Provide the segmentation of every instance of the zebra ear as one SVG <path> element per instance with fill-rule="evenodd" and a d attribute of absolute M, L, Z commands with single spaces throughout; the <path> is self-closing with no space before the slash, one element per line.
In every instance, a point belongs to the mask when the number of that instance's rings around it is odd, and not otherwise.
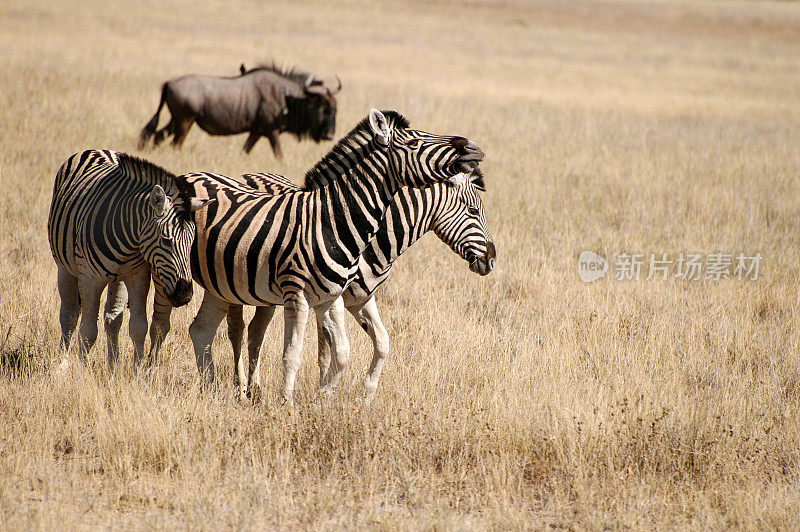
<path fill-rule="evenodd" d="M 166 195 L 162 187 L 156 184 L 151 191 L 149 198 L 149 203 L 155 214 L 158 217 L 162 216 L 166 210 L 167 206 L 167 200 Z"/>
<path fill-rule="evenodd" d="M 205 200 L 197 198 L 192 198 L 190 201 L 190 212 L 194 212 L 204 207 L 205 207 L 214 202 L 217 201 L 217 198 L 210 198 Z"/>
<path fill-rule="evenodd" d="M 369 122 L 373 133 L 382 145 L 388 145 L 389 141 L 390 131 L 387 119 L 379 110 L 372 108 L 369 114 Z"/>

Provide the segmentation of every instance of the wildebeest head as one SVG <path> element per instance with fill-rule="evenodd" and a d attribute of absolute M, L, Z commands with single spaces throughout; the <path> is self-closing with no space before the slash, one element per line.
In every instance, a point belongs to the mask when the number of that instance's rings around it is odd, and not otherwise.
<path fill-rule="evenodd" d="M 321 82 L 314 79 L 314 75 L 309 75 L 303 85 L 304 97 L 288 99 L 288 119 L 295 127 L 287 128 L 299 136 L 307 136 L 317 142 L 324 140 L 333 140 L 335 132 L 337 105 L 335 95 L 340 91 L 342 86 L 341 82 L 337 76 L 337 88 L 332 89 Z"/>

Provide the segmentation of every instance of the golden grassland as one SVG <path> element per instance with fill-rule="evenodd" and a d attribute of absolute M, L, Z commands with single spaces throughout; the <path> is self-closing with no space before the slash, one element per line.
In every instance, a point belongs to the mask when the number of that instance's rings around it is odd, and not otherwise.
<path fill-rule="evenodd" d="M 800 385 L 798 279 L 800 272 L 800 6 L 791 3 L 681 2 L 273 2 L 200 0 L 196 2 L 7 2 L 0 5 L 0 421 L 0 521 L 4 529 L 117 527 L 134 528 L 513 528 L 800 528 Z M 220 398 L 201 394 L 187 330 L 201 297 L 176 312 L 161 364 L 148 376 L 130 374 L 131 344 L 125 337 L 123 368 L 108 374 L 102 332 L 87 369 L 75 363 L 65 377 L 56 377 L 59 305 L 45 227 L 54 172 L 69 154 L 90 147 L 129 151 L 178 172 L 209 170 L 234 175 L 249 171 L 281 172 L 296 179 L 331 146 L 283 139 L 286 159 L 276 163 L 264 139 L 248 157 L 239 150 L 245 138 L 211 138 L 194 127 L 183 150 L 136 151 L 137 133 L 155 110 L 161 81 L 186 72 L 235 75 L 239 65 L 272 59 L 343 79 L 337 134 L 343 134 L 372 107 L 399 109 L 419 128 L 469 136 L 485 149 L 488 190 L 484 196 L 499 255 L 498 269 L 481 279 L 431 235 L 403 256 L 378 299 L 393 345 L 376 400 L 369 409 L 358 399 L 372 344 L 351 320 L 352 365 L 333 399 L 318 398 L 314 327 L 310 325 L 294 410 L 279 408 L 281 313 L 268 330 L 263 367 L 267 398 L 254 407 L 233 399 L 231 350 L 221 328 L 215 355 L 225 385 Z M 760 253 L 764 258 L 756 281 L 602 280 L 586 285 L 577 278 L 577 257 L 584 248 L 603 253 Z"/>

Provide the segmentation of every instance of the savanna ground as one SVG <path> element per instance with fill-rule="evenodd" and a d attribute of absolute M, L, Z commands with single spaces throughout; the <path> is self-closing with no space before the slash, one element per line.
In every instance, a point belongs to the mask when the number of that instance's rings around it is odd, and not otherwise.
<path fill-rule="evenodd" d="M 407 528 L 773 528 L 800 528 L 800 385 L 798 279 L 800 272 L 800 6 L 789 3 L 538 2 L 273 2 L 203 0 L 196 2 L 5 2 L 0 5 L 0 350 L 0 522 L 3 528 Z M 152 374 L 135 378 L 130 371 L 131 345 L 125 336 L 125 368 L 108 375 L 102 333 L 86 369 L 75 363 L 67 376 L 56 377 L 59 299 L 45 229 L 54 172 L 67 156 L 86 147 L 106 147 L 141 155 L 176 172 L 211 170 L 234 176 L 247 171 L 277 171 L 298 179 L 331 145 L 284 141 L 285 161 L 275 162 L 264 139 L 249 157 L 239 151 L 245 137 L 210 138 L 194 127 L 182 150 L 136 151 L 137 133 L 155 110 L 161 81 L 187 72 L 236 75 L 239 65 L 273 59 L 343 80 L 337 135 L 345 134 L 371 107 L 399 109 L 419 128 L 468 136 L 485 148 L 488 189 L 484 196 L 499 255 L 498 268 L 481 279 L 431 235 L 402 257 L 378 299 L 393 345 L 375 403 L 368 409 L 358 400 L 372 345 L 351 319 L 352 366 L 333 400 L 317 397 L 314 325 L 309 329 L 295 409 L 279 408 L 281 314 L 269 328 L 263 368 L 268 397 L 260 406 L 242 406 L 232 398 L 232 355 L 221 327 L 215 357 L 226 384 L 221 398 L 201 394 L 187 330 L 202 297 L 176 312 L 162 362 Z M 612 257 L 621 253 L 760 253 L 763 257 L 758 280 L 614 280 L 612 275 L 588 285 L 578 280 L 576 259 L 584 248 Z"/>

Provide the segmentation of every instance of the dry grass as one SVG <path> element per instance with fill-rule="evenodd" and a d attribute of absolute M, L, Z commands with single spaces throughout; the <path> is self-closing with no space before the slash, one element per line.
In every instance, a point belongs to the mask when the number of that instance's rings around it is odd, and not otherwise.
<path fill-rule="evenodd" d="M 103 527 L 146 528 L 526 528 L 531 527 L 800 528 L 800 351 L 797 279 L 800 274 L 800 148 L 800 7 L 790 3 L 662 2 L 313 3 L 202 0 L 176 3 L 18 2 L 0 4 L 0 183 L 4 195 L 0 213 L 0 521 L 5 529 Z M 333 401 L 317 399 L 312 326 L 294 411 L 278 408 L 280 319 L 270 327 L 264 365 L 267 402 L 243 408 L 232 399 L 230 350 L 221 331 L 216 357 L 228 389 L 221 400 L 200 395 L 187 329 L 201 298 L 176 313 L 163 365 L 147 378 L 105 373 L 105 345 L 95 348 L 89 368 L 76 367 L 62 380 L 52 376 L 58 337 L 55 271 L 46 241 L 45 223 L 54 172 L 67 155 L 90 146 L 135 152 L 136 134 L 155 109 L 161 81 L 185 72 L 236 74 L 239 65 L 273 58 L 342 78 L 339 134 L 374 107 L 397 107 L 422 129 L 468 135 L 485 148 L 489 191 L 484 195 L 501 262 L 492 276 L 479 278 L 431 236 L 403 257 L 379 299 L 394 350 L 372 409 L 365 410 L 357 398 L 372 348 L 352 322 L 353 366 Z M 759 252 L 765 257 L 759 281 L 601 281 L 585 286 L 576 275 L 577 255 L 585 248 L 605 253 Z M 239 151 L 243 138 L 213 139 L 194 129 L 181 153 L 166 148 L 142 154 L 174 171 L 278 171 L 297 177 L 330 146 L 285 141 L 286 162 L 275 163 L 264 140 L 249 158 Z"/>

